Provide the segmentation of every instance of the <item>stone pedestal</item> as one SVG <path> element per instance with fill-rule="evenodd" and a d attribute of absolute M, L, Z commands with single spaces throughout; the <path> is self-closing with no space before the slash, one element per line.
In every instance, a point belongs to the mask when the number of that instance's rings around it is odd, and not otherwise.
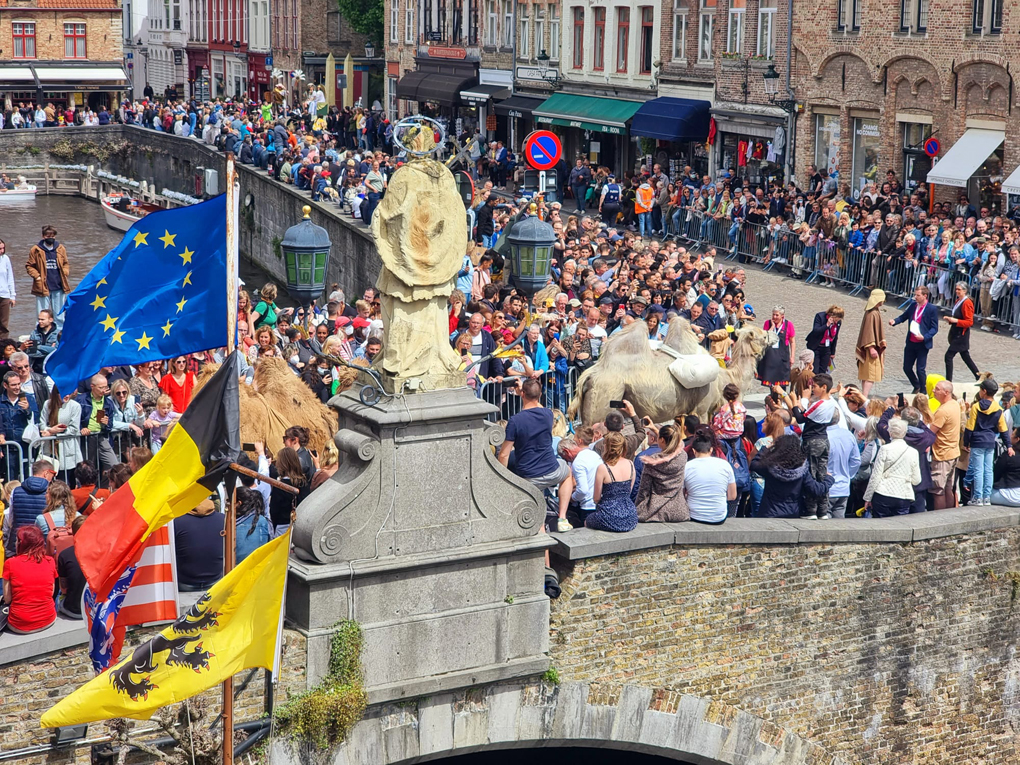
<path fill-rule="evenodd" d="M 500 466 L 491 449 L 503 441 L 503 429 L 484 421 L 493 408 L 481 401 L 466 387 L 384 398 L 374 407 L 365 407 L 357 398 L 357 386 L 329 402 L 341 413 L 335 441 L 341 453 L 341 466 L 335 475 L 301 504 L 293 532 L 297 560 L 292 563 L 287 595 L 287 618 L 309 636 L 309 681 L 315 683 L 325 671 L 331 627 L 338 619 L 352 618 L 362 625 L 366 638 L 363 659 L 370 702 L 377 703 L 543 672 L 547 667 L 549 603 L 544 593 L 544 551 L 553 541 L 540 532 L 545 513 L 542 493 Z"/>

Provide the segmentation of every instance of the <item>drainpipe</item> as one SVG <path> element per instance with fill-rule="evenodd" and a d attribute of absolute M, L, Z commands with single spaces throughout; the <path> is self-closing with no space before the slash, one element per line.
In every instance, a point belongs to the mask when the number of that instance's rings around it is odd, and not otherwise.
<path fill-rule="evenodd" d="M 793 0 L 787 0 L 788 9 L 787 18 L 788 25 L 787 34 L 787 47 L 785 83 L 788 100 L 793 101 L 795 97 L 792 87 L 792 49 L 793 27 Z M 795 137 L 796 109 L 794 108 L 788 113 L 786 130 L 787 134 L 786 151 L 787 183 L 793 178 L 794 168 L 793 158 L 794 154 Z"/>

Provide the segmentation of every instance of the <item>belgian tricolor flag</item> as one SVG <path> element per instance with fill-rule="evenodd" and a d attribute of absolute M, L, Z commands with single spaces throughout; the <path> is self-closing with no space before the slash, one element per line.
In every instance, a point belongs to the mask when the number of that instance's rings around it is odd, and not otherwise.
<path fill-rule="evenodd" d="M 150 461 L 88 517 L 75 539 L 76 556 L 89 585 L 99 600 L 105 600 L 125 569 L 137 561 L 147 538 L 168 522 L 189 512 L 213 492 L 240 452 L 239 413 L 239 368 L 236 350 L 194 397 L 162 447 Z"/>

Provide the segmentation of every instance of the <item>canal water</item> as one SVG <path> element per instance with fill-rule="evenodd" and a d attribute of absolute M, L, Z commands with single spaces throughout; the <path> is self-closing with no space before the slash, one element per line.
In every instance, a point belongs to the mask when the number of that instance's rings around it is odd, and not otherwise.
<path fill-rule="evenodd" d="M 40 240 L 42 226 L 51 225 L 58 230 L 57 239 L 65 246 L 70 267 L 72 290 L 97 262 L 119 243 L 124 234 L 108 227 L 99 203 L 79 197 L 39 195 L 34 202 L 14 203 L 0 206 L 0 238 L 6 243 L 6 251 L 11 260 L 16 282 L 17 302 L 11 313 L 11 335 L 14 339 L 30 333 L 35 328 L 37 315 L 35 300 L 31 293 L 32 281 L 25 268 L 31 246 Z M 241 279 L 249 286 L 262 286 L 268 278 L 256 267 L 242 258 L 240 267 Z"/>

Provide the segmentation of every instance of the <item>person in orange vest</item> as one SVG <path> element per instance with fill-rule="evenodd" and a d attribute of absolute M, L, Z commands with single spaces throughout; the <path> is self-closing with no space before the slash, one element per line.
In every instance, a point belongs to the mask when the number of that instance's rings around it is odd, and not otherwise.
<path fill-rule="evenodd" d="M 635 212 L 638 218 L 639 234 L 642 237 L 651 236 L 652 230 L 651 214 L 654 197 L 654 190 L 646 178 L 637 189 L 635 201 Z"/>

